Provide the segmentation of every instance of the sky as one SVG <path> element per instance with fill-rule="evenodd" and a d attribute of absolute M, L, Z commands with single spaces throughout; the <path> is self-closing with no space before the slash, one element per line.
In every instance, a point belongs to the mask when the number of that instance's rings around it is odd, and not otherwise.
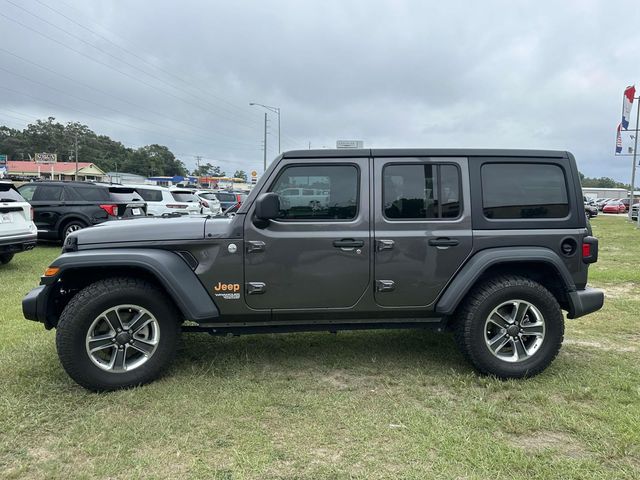
<path fill-rule="evenodd" d="M 631 158 L 614 156 L 615 131 L 620 119 L 623 89 L 640 78 L 640 9 L 634 1 L 428 1 L 326 0 L 320 1 L 0 0 L 0 124 L 22 129 L 35 119 L 53 116 L 61 122 L 78 121 L 131 147 L 156 143 L 168 146 L 192 170 L 197 156 L 228 171 L 262 169 L 264 108 L 249 105 L 250 101 L 281 108 L 281 149 L 334 148 L 337 139 L 364 140 L 364 147 L 447 147 L 561 149 L 573 152 L 583 173 L 630 182 Z M 267 159 L 278 155 L 278 123 L 276 114 L 268 112 Z M 625 152 L 631 138 L 628 132 L 624 136 Z"/>

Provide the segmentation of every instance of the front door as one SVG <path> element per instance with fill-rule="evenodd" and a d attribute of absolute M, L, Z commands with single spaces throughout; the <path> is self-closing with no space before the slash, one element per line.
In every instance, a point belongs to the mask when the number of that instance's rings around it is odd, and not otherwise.
<path fill-rule="evenodd" d="M 346 158 L 315 162 L 306 159 L 302 162 L 291 159 L 283 159 L 277 176 L 266 183 L 261 192 L 276 192 L 280 199 L 280 216 L 263 228 L 256 227 L 253 216 L 254 206 L 248 211 L 245 222 L 245 298 L 249 308 L 269 310 L 347 308 L 355 305 L 366 291 L 370 280 L 370 260 L 371 248 L 369 216 L 369 158 Z"/>
<path fill-rule="evenodd" d="M 391 307 L 426 307 L 435 302 L 442 290 L 471 252 L 472 238 L 470 199 L 462 193 L 469 192 L 467 158 L 375 158 L 374 162 L 375 194 L 375 252 L 374 271 L 376 304 Z"/>

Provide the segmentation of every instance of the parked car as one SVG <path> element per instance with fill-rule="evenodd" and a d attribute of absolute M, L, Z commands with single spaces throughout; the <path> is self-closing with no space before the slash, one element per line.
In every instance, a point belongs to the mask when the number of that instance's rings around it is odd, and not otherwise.
<path fill-rule="evenodd" d="M 201 207 L 200 200 L 194 195 L 195 189 L 185 188 L 171 187 L 169 190 L 176 203 L 187 203 L 187 208 L 186 210 L 189 215 L 197 215 L 201 214 Z"/>
<path fill-rule="evenodd" d="M 221 204 L 215 194 L 212 190 L 196 190 L 194 193 L 197 198 L 199 199 L 201 207 L 201 213 L 208 215 L 212 215 L 216 216 L 222 214 Z"/>
<path fill-rule="evenodd" d="M 71 233 L 86 227 L 112 220 L 133 217 L 144 217 L 146 213 L 146 205 L 142 198 L 131 188 L 125 186 L 80 182 L 43 181 L 25 184 L 19 187 L 20 194 L 30 203 L 34 210 L 34 221 L 36 225 L 39 239 L 61 240 L 65 238 Z"/>
<path fill-rule="evenodd" d="M 623 213 L 627 210 L 625 206 L 621 201 L 617 200 L 618 201 L 611 201 L 604 205 L 603 209 L 603 213 Z"/>
<path fill-rule="evenodd" d="M 15 253 L 31 249 L 36 245 L 37 235 L 37 230 L 32 218 L 32 207 L 19 193 L 11 182 L 0 181 L 0 264 L 6 264 L 11 261 Z"/>
<path fill-rule="evenodd" d="M 607 202 L 614 200 L 611 198 L 605 198 L 599 200 L 601 201 L 597 202 L 597 206 L 600 212 L 601 211 L 602 211 Z"/>
<path fill-rule="evenodd" d="M 595 205 L 587 203 L 584 204 L 585 210 L 585 214 L 586 214 L 588 218 L 593 218 L 597 216 L 598 214 L 598 209 Z"/>
<path fill-rule="evenodd" d="M 618 200 L 625 205 L 625 212 L 628 212 L 629 210 L 629 205 L 631 204 L 631 200 L 628 198 L 625 198 Z"/>
<path fill-rule="evenodd" d="M 165 215 L 193 215 L 200 214 L 201 209 L 197 201 L 193 201 L 193 193 L 189 190 L 182 190 L 170 191 L 168 188 L 154 185 L 131 185 L 147 204 L 147 215 L 157 217 Z M 184 201 L 185 196 L 191 201 Z M 180 192 L 187 192 L 184 196 Z"/>
<path fill-rule="evenodd" d="M 202 332 L 219 335 L 301 331 L 332 331 L 369 328 L 451 329 L 460 350 L 479 373 L 504 378 L 524 378 L 540 373 L 557 357 L 565 335 L 563 309 L 573 320 L 603 307 L 604 292 L 587 287 L 589 265 L 598 260 L 598 241 L 592 234 L 580 202 L 581 188 L 569 179 L 579 177 L 574 157 L 565 151 L 489 150 L 368 149 L 355 151 L 321 150 L 284 152 L 272 163 L 234 217 L 201 216 L 116 222 L 70 234 L 63 248 L 64 254 L 52 262 L 37 287 L 23 299 L 23 314 L 28 319 L 43 322 L 46 328 L 56 328 L 56 346 L 62 366 L 74 380 L 90 390 L 111 390 L 149 383 L 163 373 L 175 355 L 181 332 Z M 294 184 L 325 190 L 330 201 L 318 208 L 307 205 L 283 209 L 279 194 Z"/>
<path fill-rule="evenodd" d="M 227 212 L 228 209 L 240 203 L 241 199 L 238 194 L 228 191 L 218 191 L 213 193 L 219 201 L 221 206 L 222 212 Z"/>

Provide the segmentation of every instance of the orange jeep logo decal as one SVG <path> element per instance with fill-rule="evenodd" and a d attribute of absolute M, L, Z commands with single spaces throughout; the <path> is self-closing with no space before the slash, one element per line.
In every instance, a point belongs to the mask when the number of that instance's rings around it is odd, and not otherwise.
<path fill-rule="evenodd" d="M 226 283 L 218 282 L 218 284 L 213 287 L 214 292 L 214 296 L 226 300 L 236 300 L 240 299 L 240 284 L 236 283 Z"/>
<path fill-rule="evenodd" d="M 220 282 L 215 286 L 214 285 L 214 290 L 217 292 L 223 291 L 234 292 L 238 292 L 240 289 L 240 284 L 235 283 L 233 284 L 224 284 Z"/>

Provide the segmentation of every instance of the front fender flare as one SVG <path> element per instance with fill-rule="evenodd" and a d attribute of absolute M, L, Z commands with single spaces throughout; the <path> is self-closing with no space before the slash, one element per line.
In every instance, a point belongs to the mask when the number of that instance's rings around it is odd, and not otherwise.
<path fill-rule="evenodd" d="M 483 273 L 492 266 L 503 263 L 535 262 L 544 263 L 553 267 L 561 278 L 567 292 L 574 292 L 576 288 L 571 275 L 559 256 L 551 250 L 543 247 L 508 247 L 483 250 L 473 255 L 470 259 L 459 271 L 446 288 L 436 303 L 435 311 L 444 315 L 449 315 L 453 314 L 462 300 Z"/>
<path fill-rule="evenodd" d="M 219 311 L 206 289 L 193 271 L 181 257 L 174 252 L 158 249 L 125 249 L 93 250 L 65 253 L 58 257 L 50 266 L 60 268 L 60 272 L 56 277 L 63 276 L 73 270 L 99 268 L 106 271 L 111 267 L 139 268 L 152 275 L 165 289 L 185 318 L 199 323 L 219 318 Z"/>

